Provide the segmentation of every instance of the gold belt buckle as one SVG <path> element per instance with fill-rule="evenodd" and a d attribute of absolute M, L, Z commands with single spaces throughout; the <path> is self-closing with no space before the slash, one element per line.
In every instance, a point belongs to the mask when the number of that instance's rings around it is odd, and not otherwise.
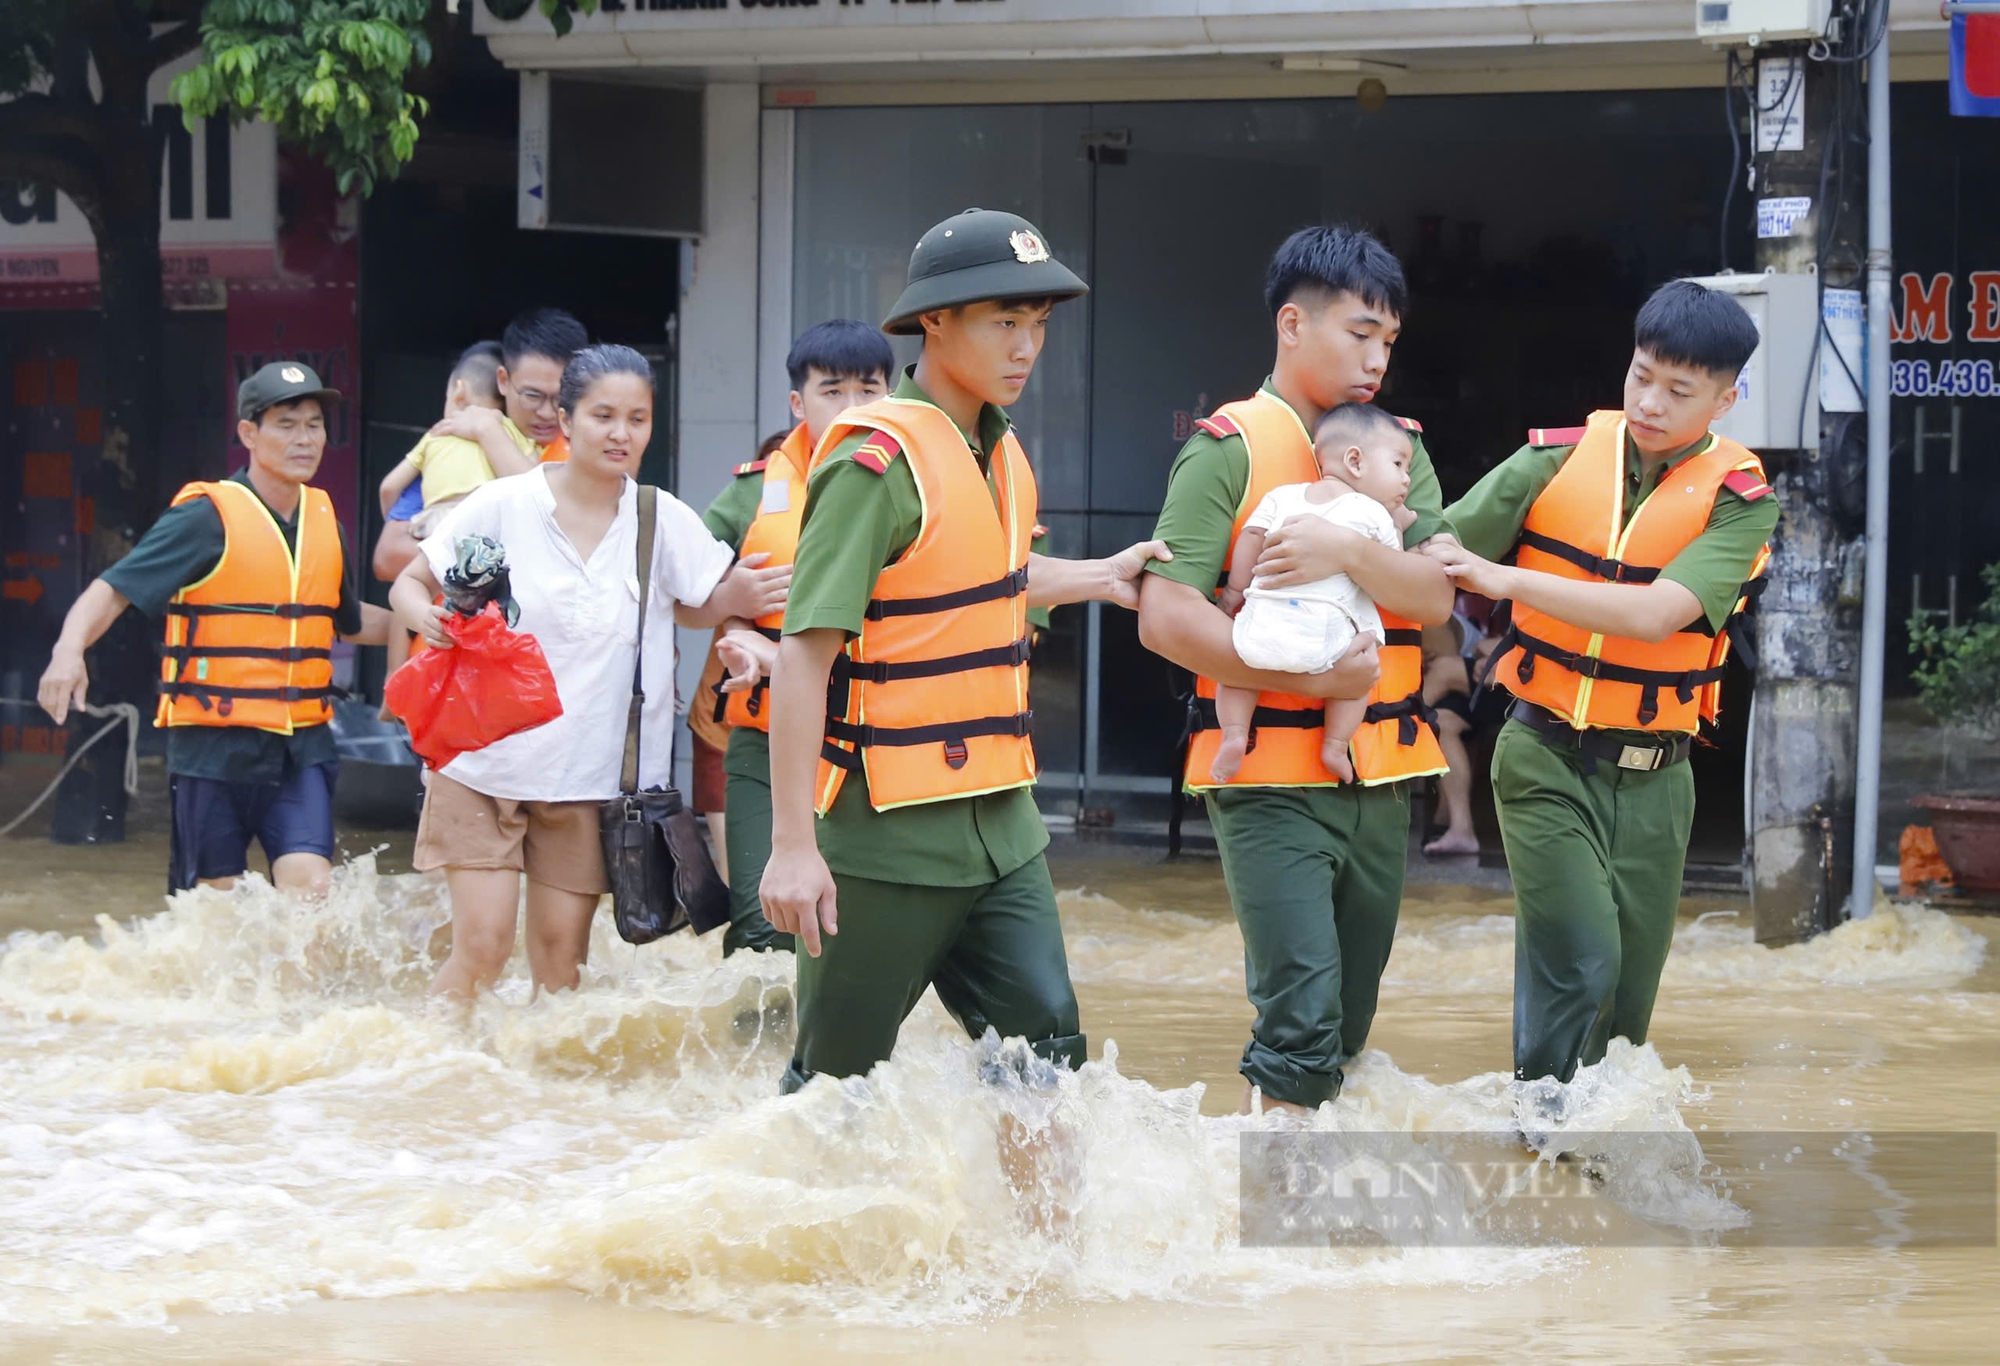
<path fill-rule="evenodd" d="M 1664 753 L 1662 749 L 1632 745 L 1625 745 L 1617 762 L 1617 766 L 1624 769 L 1642 771 L 1652 771 L 1658 768 Z"/>

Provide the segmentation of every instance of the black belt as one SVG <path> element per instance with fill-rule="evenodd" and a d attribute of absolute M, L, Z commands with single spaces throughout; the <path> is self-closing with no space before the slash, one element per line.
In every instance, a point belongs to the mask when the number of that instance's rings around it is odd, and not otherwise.
<path fill-rule="evenodd" d="M 1586 759 L 1585 772 L 1594 772 L 1596 760 L 1603 759 L 1622 769 L 1649 772 L 1667 768 L 1686 760 L 1690 753 L 1693 737 L 1686 734 L 1662 734 L 1654 741 L 1634 743 L 1620 736 L 1596 730 L 1577 730 L 1566 721 L 1547 709 L 1525 701 L 1517 701 L 1510 713 L 1511 717 L 1536 731 L 1544 743 L 1551 747 L 1576 751 Z"/>

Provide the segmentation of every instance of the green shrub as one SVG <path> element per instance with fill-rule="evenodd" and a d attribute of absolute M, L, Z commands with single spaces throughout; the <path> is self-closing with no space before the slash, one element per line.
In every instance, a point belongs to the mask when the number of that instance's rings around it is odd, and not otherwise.
<path fill-rule="evenodd" d="M 1986 566 L 1981 575 L 1987 590 L 1984 602 L 1971 618 L 1955 626 L 1942 625 L 1924 613 L 1913 614 L 1908 625 L 1911 652 L 1916 661 L 1911 673 L 1922 707 L 1944 725 L 1988 739 L 2000 738 L 2000 561 Z"/>

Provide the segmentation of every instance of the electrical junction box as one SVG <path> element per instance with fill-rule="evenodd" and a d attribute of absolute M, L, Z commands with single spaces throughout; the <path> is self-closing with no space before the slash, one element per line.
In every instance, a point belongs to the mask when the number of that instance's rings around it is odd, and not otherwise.
<path fill-rule="evenodd" d="M 1713 429 L 1755 451 L 1819 448 L 1819 388 L 1814 343 L 1819 328 L 1820 310 L 1816 274 L 1764 273 L 1699 277 L 1692 281 L 1716 292 L 1729 294 L 1747 311 L 1758 329 L 1761 342 L 1739 375 L 1737 404 Z"/>
<path fill-rule="evenodd" d="M 1820 38 L 1826 35 L 1830 20 L 1831 0 L 1696 0 L 1696 35 L 1701 40 L 1717 45 L 1742 43 L 1754 46 L 1773 41 Z"/>

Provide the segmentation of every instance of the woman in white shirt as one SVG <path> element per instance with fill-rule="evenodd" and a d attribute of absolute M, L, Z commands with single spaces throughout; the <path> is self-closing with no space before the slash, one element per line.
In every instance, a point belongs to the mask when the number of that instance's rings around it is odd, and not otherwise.
<path fill-rule="evenodd" d="M 484 484 L 453 509 L 392 587 L 390 601 L 401 622 L 437 648 L 452 647 L 436 597 L 460 536 L 482 533 L 505 546 L 521 631 L 536 637 L 554 674 L 563 716 L 458 757 L 430 777 L 413 861 L 419 870 L 445 869 L 452 902 L 454 944 L 431 990 L 467 998 L 497 979 L 514 947 L 520 875 L 527 875 L 527 955 L 538 991 L 576 986 L 599 896 L 608 890 L 598 834 L 597 803 L 617 795 L 638 636 L 637 472 L 652 431 L 654 384 L 649 362 L 628 347 L 601 344 L 576 353 L 564 371 L 559 402 L 571 458 Z M 791 570 L 760 570 L 761 556 L 732 567 L 733 550 L 712 536 L 693 509 L 660 492 L 644 645 L 641 788 L 669 782 L 674 714 L 674 624 L 711 628 L 731 616 L 752 619 L 782 604 Z"/>

